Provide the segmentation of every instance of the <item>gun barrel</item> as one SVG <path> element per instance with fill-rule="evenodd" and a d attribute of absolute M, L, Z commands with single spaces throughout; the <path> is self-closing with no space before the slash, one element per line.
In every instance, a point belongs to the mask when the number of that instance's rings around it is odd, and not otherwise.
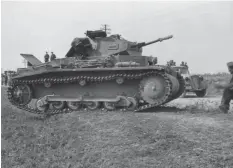
<path fill-rule="evenodd" d="M 162 42 L 163 40 L 167 40 L 174 37 L 172 36 L 174 35 L 172 35 L 162 38 L 158 38 L 158 39 L 144 44 L 143 46 L 145 46 L 158 42 Z"/>
<path fill-rule="evenodd" d="M 173 38 L 173 35 L 169 35 L 169 36 L 163 38 L 159 38 L 156 40 L 150 42 L 144 43 L 146 42 L 139 43 L 131 46 L 131 48 L 137 47 L 140 48 L 154 43 L 161 42 L 164 40 L 169 40 L 167 39 Z"/>

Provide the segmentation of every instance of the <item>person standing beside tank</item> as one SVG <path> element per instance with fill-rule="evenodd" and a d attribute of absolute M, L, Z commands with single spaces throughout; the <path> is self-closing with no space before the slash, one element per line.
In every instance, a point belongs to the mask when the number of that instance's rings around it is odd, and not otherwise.
<path fill-rule="evenodd" d="M 8 75 L 6 70 L 5 72 L 5 86 L 7 86 L 8 82 Z"/>
<path fill-rule="evenodd" d="M 2 86 L 4 86 L 5 82 L 5 75 L 3 74 L 1 74 Z"/>
<path fill-rule="evenodd" d="M 230 72 L 232 76 L 229 84 L 215 84 L 215 87 L 219 89 L 224 89 L 222 97 L 220 106 L 219 107 L 220 111 L 224 113 L 228 113 L 230 106 L 230 102 L 233 98 L 233 62 L 228 62 L 227 64 L 229 72 Z"/>
<path fill-rule="evenodd" d="M 7 72 L 7 86 L 9 86 L 9 82 L 11 78 L 10 73 L 11 72 Z"/>

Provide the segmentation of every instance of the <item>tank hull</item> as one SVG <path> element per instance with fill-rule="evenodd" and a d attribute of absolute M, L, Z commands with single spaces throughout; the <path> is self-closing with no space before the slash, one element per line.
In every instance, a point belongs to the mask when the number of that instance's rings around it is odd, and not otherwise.
<path fill-rule="evenodd" d="M 51 114 L 64 112 L 65 111 L 78 111 L 79 108 L 75 109 L 71 104 L 77 103 L 90 109 L 105 108 L 108 110 L 112 109 L 126 109 L 134 111 L 139 111 L 165 104 L 180 96 L 180 91 L 183 86 L 179 79 L 171 73 L 167 73 L 163 67 L 155 66 L 150 67 L 133 67 L 111 68 L 93 68 L 71 69 L 53 69 L 49 70 L 47 69 L 35 71 L 27 71 L 19 75 L 12 78 L 12 84 L 8 91 L 9 100 L 17 107 L 38 114 L 46 112 Z M 31 109 L 28 105 L 30 99 L 38 99 L 36 109 Z M 21 95 L 30 95 L 31 96 L 26 96 L 25 101 L 19 101 Z"/>

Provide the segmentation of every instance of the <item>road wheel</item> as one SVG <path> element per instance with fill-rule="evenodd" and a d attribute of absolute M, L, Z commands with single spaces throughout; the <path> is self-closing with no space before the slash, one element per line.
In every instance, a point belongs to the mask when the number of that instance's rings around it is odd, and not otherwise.
<path fill-rule="evenodd" d="M 49 106 L 48 104 L 44 104 L 42 100 L 40 99 L 38 99 L 35 104 L 36 105 L 36 109 L 43 112 L 48 110 Z"/>
<path fill-rule="evenodd" d="M 132 97 L 128 97 L 128 100 L 132 103 L 129 105 L 130 106 L 126 108 L 131 111 L 136 109 L 138 105 L 138 103 L 136 99 Z"/>
<path fill-rule="evenodd" d="M 100 106 L 100 102 L 96 102 L 92 101 L 94 102 L 87 102 L 86 104 L 88 109 L 93 110 L 95 110 L 99 108 Z"/>
<path fill-rule="evenodd" d="M 117 107 L 115 107 L 115 103 L 113 102 L 104 102 L 104 105 L 105 109 L 109 110 L 113 110 Z"/>
<path fill-rule="evenodd" d="M 63 109 L 65 106 L 65 101 L 59 101 L 55 102 L 52 102 L 52 105 L 54 109 L 59 110 Z"/>
<path fill-rule="evenodd" d="M 80 109 L 81 105 L 81 104 L 82 103 L 78 102 L 69 101 L 68 103 L 67 101 L 67 106 L 72 110 L 76 110 Z"/>

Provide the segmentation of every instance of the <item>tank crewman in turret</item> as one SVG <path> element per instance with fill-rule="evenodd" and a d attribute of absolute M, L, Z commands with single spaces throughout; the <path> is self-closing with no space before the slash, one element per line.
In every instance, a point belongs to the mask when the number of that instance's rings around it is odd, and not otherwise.
<path fill-rule="evenodd" d="M 173 60 L 170 60 L 170 66 L 173 66 Z"/>
<path fill-rule="evenodd" d="M 233 62 L 228 62 L 227 64 L 229 72 L 230 72 L 232 76 L 229 84 L 215 84 L 215 87 L 219 89 L 221 88 L 224 89 L 222 97 L 221 104 L 219 107 L 220 111 L 226 113 L 228 113 L 228 111 L 230 107 L 230 101 L 233 100 Z"/>
<path fill-rule="evenodd" d="M 174 64 L 173 60 L 171 60 L 167 62 L 167 66 L 173 66 Z"/>
<path fill-rule="evenodd" d="M 155 56 L 152 60 L 152 61 L 155 66 L 158 62 L 158 58 L 156 57 Z"/>
<path fill-rule="evenodd" d="M 186 64 L 183 60 L 180 65 L 181 66 L 186 66 L 187 64 L 187 62 Z"/>
<path fill-rule="evenodd" d="M 45 62 L 48 62 L 49 60 L 49 55 L 47 51 L 44 57 Z"/>
<path fill-rule="evenodd" d="M 50 61 L 55 60 L 56 59 L 56 55 L 52 52 L 51 53 Z"/>
<path fill-rule="evenodd" d="M 176 62 L 173 61 L 173 66 L 176 66 Z"/>

